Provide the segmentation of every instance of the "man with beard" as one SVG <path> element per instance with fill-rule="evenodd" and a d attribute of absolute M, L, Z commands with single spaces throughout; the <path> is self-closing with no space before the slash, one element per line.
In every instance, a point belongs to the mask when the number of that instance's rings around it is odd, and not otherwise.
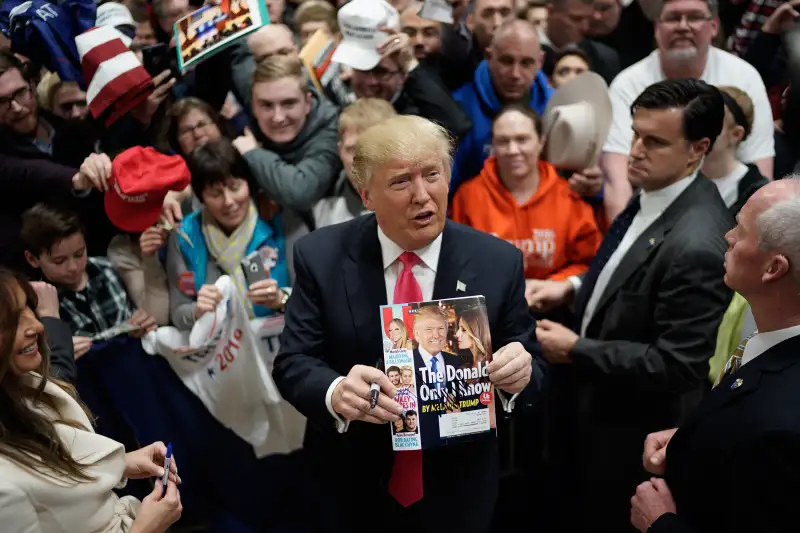
<path fill-rule="evenodd" d="M 394 8 L 382 0 L 353 0 L 338 11 L 338 20 L 343 38 L 331 60 L 353 69 L 351 84 L 357 98 L 379 98 L 390 102 L 400 115 L 417 115 L 440 124 L 455 138 L 461 138 L 469 132 L 472 126 L 468 116 L 449 94 L 435 70 L 421 63 L 416 57 L 409 35 L 400 31 L 400 15 Z"/>
<path fill-rule="evenodd" d="M 425 60 L 434 61 L 440 59 L 441 43 L 441 23 L 437 21 L 428 19 L 422 18 L 418 14 L 423 4 L 420 2 L 414 2 L 400 14 L 400 19 L 402 31 L 408 35 L 416 58 L 421 61 Z"/>
<path fill-rule="evenodd" d="M 714 85 L 734 86 L 749 94 L 753 101 L 755 112 L 752 132 L 747 141 L 741 144 L 737 152 L 737 158 L 744 163 L 754 163 L 766 178 L 772 178 L 774 153 L 773 118 L 764 83 L 755 68 L 743 60 L 711 45 L 719 30 L 718 6 L 715 0 L 669 0 L 664 3 L 655 25 L 655 38 L 659 47 L 647 57 L 620 73 L 611 84 L 610 93 L 613 109 L 613 122 L 601 156 L 601 166 L 606 176 L 604 199 L 608 219 L 613 220 L 623 209 L 633 194 L 627 172 L 632 136 L 630 106 L 646 87 L 663 79 L 696 78 Z"/>
<path fill-rule="evenodd" d="M 109 156 L 93 153 L 97 143 L 107 152 L 112 154 L 126 146 L 142 141 L 142 130 L 133 124 L 129 117 L 122 118 L 111 130 L 103 129 L 99 123 L 88 118 L 83 120 L 67 120 L 39 108 L 36 97 L 36 81 L 31 69 L 12 53 L 0 50 L 0 174 L 2 178 L 0 192 L 0 264 L 24 272 L 30 270 L 23 260 L 21 243 L 19 237 L 21 212 L 40 202 L 57 203 L 82 214 L 84 223 L 89 230 L 87 237 L 90 254 L 105 255 L 109 242 L 115 231 L 105 215 L 101 194 L 89 192 L 93 187 L 103 191 L 107 187 L 106 178 L 110 172 L 111 162 Z"/>

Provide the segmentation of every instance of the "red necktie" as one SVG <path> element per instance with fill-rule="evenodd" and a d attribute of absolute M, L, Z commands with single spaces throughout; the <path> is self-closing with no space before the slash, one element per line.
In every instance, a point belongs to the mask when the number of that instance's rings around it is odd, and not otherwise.
<path fill-rule="evenodd" d="M 402 506 L 407 507 L 420 500 L 423 496 L 422 459 L 422 450 L 409 450 L 394 453 L 394 462 L 389 484 L 389 492 Z M 420 258 L 412 252 L 403 252 L 399 258 L 404 268 L 399 274 L 395 286 L 393 303 L 397 304 L 423 301 L 421 288 L 411 270 L 414 265 L 420 263 Z"/>

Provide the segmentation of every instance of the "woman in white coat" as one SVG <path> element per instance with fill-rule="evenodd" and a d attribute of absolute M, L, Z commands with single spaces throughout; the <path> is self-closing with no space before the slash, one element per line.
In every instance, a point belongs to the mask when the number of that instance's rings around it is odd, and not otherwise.
<path fill-rule="evenodd" d="M 162 533 L 180 517 L 182 509 L 178 489 L 177 469 L 171 469 L 166 491 L 157 479 L 153 492 L 141 502 L 130 496 L 120 498 L 111 489 L 123 487 L 127 479 L 155 477 L 163 472 L 165 446 L 159 442 L 126 455 L 123 445 L 94 432 L 88 415 L 77 399 L 73 388 L 49 377 L 49 355 L 37 313 L 37 297 L 30 284 L 7 271 L 0 269 L 0 530 L 5 533 Z"/>

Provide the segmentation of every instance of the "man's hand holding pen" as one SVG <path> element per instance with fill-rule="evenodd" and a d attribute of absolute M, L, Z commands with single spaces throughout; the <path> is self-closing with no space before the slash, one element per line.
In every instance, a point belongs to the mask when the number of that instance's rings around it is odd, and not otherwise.
<path fill-rule="evenodd" d="M 347 420 L 358 420 L 371 423 L 380 424 L 397 421 L 403 413 L 402 407 L 393 399 L 398 392 L 384 372 L 379 369 L 363 365 L 355 365 L 344 379 L 335 388 L 331 398 L 331 403 L 334 411 Z M 377 384 L 380 388 L 377 404 L 374 408 L 370 408 L 370 389 L 372 384 Z"/>

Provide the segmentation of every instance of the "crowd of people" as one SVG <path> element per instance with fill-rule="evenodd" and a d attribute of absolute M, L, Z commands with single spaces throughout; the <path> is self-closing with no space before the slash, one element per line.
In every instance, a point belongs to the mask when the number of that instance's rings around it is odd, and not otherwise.
<path fill-rule="evenodd" d="M 798 398 L 800 323 L 800 186 L 793 175 L 800 165 L 799 0 L 264 0 L 270 21 L 186 70 L 175 67 L 176 22 L 212 0 L 72 0 L 62 2 L 3 0 L 0 4 L 0 525 L 1 533 L 368 532 L 395 523 L 416 531 L 716 533 L 793 531 L 800 419 L 791 407 Z M 414 371 L 436 372 L 437 357 L 459 357 L 425 347 L 424 368 L 376 365 L 384 349 L 418 350 L 425 336 L 396 318 L 381 326 L 380 306 L 483 295 L 489 332 L 468 314 L 443 323 L 445 341 L 484 363 L 496 395 L 491 419 L 497 438 L 416 451 L 392 451 L 391 435 L 425 432 L 426 412 L 403 409 L 394 399 L 399 386 L 414 391 Z M 164 331 L 187 334 L 231 307 L 220 283 L 228 278 L 249 322 L 263 326 L 257 354 L 282 402 L 299 420 L 302 442 L 263 452 L 219 413 L 248 418 L 247 384 L 236 398 L 219 393 L 211 366 L 190 387 L 167 354 L 146 348 Z M 281 427 L 269 409 L 249 422 L 277 434 Z M 219 374 L 235 359 L 219 354 Z M 260 279 L 245 268 L 258 260 Z"/>

